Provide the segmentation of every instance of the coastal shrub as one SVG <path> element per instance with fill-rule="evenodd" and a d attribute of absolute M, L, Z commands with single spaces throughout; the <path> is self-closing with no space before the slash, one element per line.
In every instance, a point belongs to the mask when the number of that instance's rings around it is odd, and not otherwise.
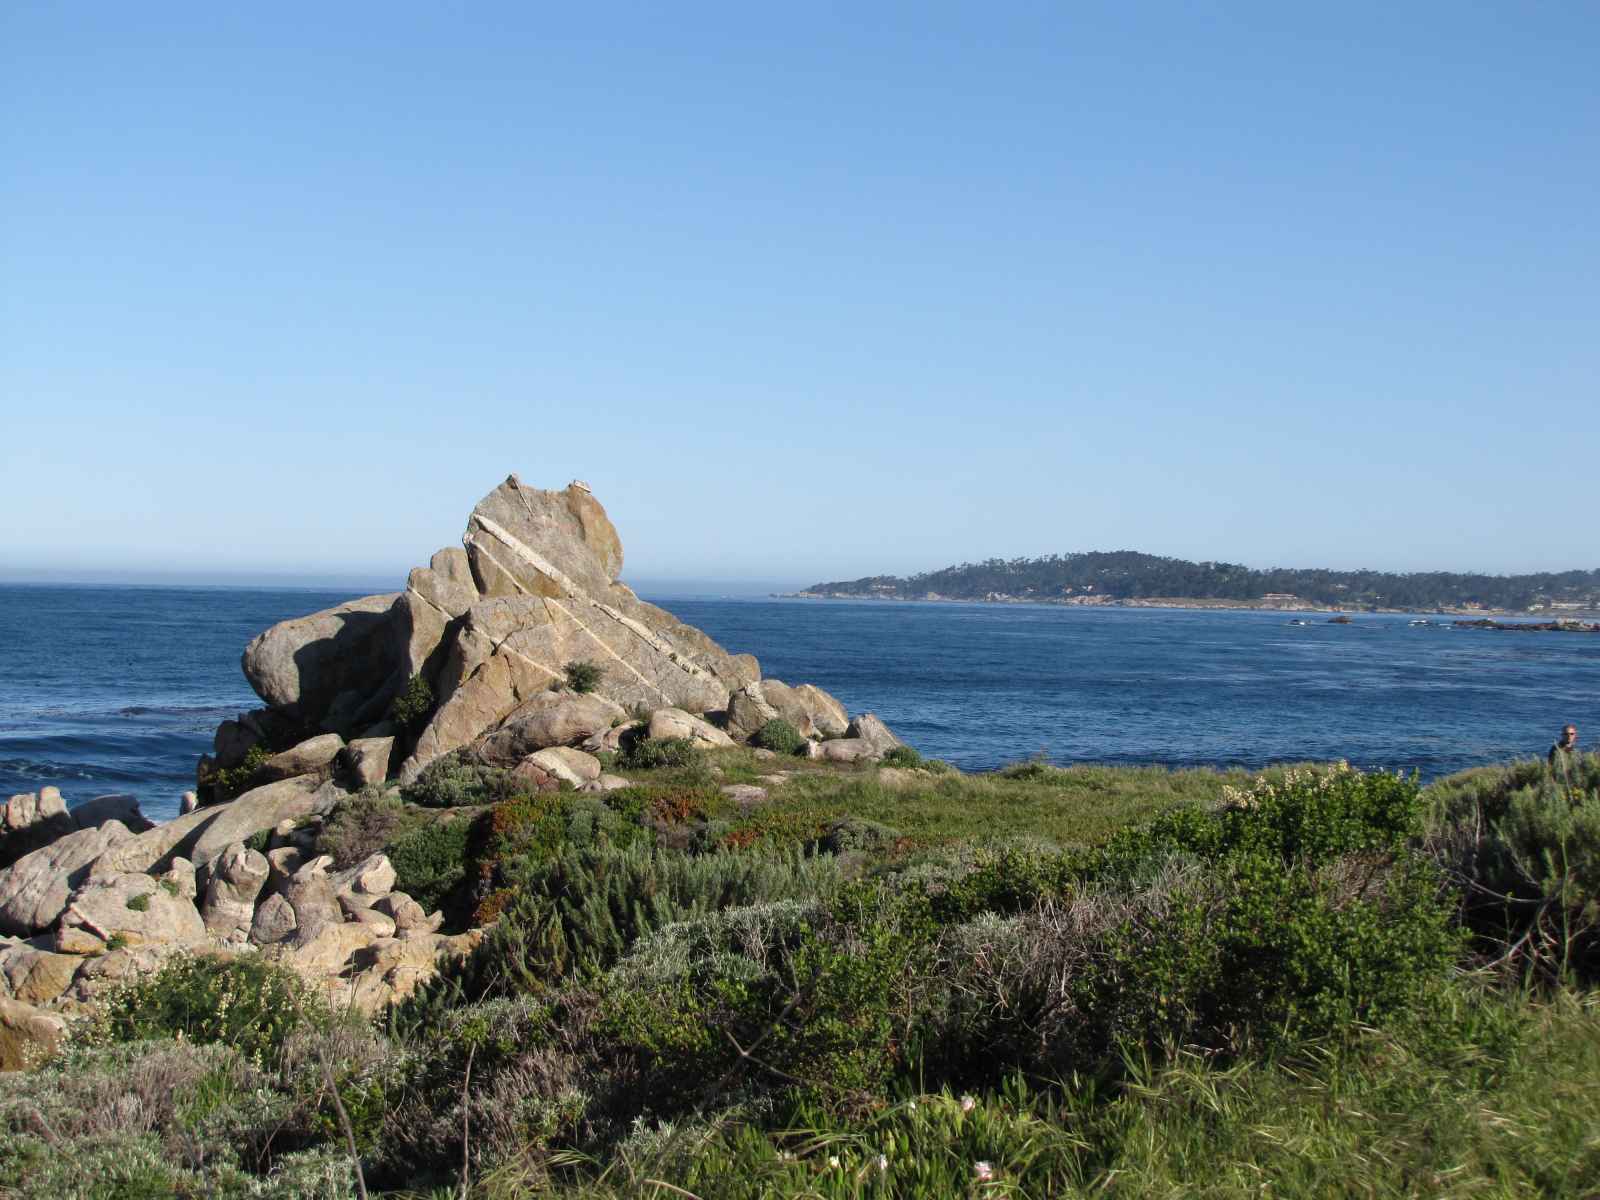
<path fill-rule="evenodd" d="M 481 944 L 465 962 L 448 969 L 404 1007 L 402 1021 L 415 1025 L 433 1011 L 489 997 L 547 993 L 567 979 L 592 979 L 613 965 L 641 936 L 699 915 L 772 900 L 807 900 L 830 895 L 841 883 L 837 863 L 830 858 L 726 852 L 689 856 L 644 845 L 599 843 L 586 847 L 563 846 L 549 857 L 523 857 L 499 865 L 506 905 Z"/>
<path fill-rule="evenodd" d="M 928 947 L 924 911 L 915 897 L 870 886 L 845 884 L 812 924 L 804 920 L 786 930 L 782 920 L 756 926 L 766 934 L 759 956 L 748 947 L 691 960 L 686 974 L 626 970 L 618 976 L 631 986 L 606 988 L 599 1028 L 620 1045 L 638 1053 L 647 1067 L 636 1094 L 646 1109 L 706 1103 L 715 1092 L 747 1097 L 781 1092 L 784 1104 L 811 1099 L 834 1110 L 866 1111 L 907 1064 L 907 1044 L 900 1035 L 910 987 Z M 659 957 L 660 945 L 651 943 L 645 953 Z M 745 1054 L 743 1047 L 759 1047 L 759 1054 Z"/>
<path fill-rule="evenodd" d="M 571 1004 L 558 1012 L 549 1004 L 522 997 L 491 1000 L 437 1013 L 409 1042 L 415 1067 L 407 1076 L 404 1098 L 386 1116 L 380 1138 L 380 1153 L 368 1182 L 416 1195 L 420 1184 L 444 1185 L 456 1196 L 463 1162 L 474 1180 L 497 1173 L 517 1178 L 517 1194 L 552 1194 L 549 1157 L 553 1150 L 583 1144 L 592 1133 L 586 1120 L 591 1101 L 583 1086 L 589 1081 L 582 1065 L 563 1043 L 582 1036 L 583 1017 Z"/>
<path fill-rule="evenodd" d="M 1237 855 L 1261 854 L 1287 866 L 1316 864 L 1350 853 L 1395 853 L 1422 838 L 1425 807 L 1416 778 L 1384 773 L 1361 773 L 1342 763 L 1329 768 L 1299 768 L 1260 777 L 1247 788 L 1223 787 L 1223 804 L 1212 811 L 1189 805 L 1169 809 L 1146 824 L 1118 831 L 1085 867 L 1088 873 L 1129 877 L 1175 854 L 1189 854 L 1211 862 Z"/>
<path fill-rule="evenodd" d="M 384 847 L 396 874 L 395 889 L 409 895 L 430 912 L 445 908 L 451 896 L 467 882 L 469 846 L 475 822 L 460 817 L 452 819 L 439 819 L 407 825 L 400 834 Z"/>
<path fill-rule="evenodd" d="M 1432 802 L 1430 848 L 1460 891 L 1463 916 L 1478 937 L 1482 955 L 1500 964 L 1556 979 L 1573 972 L 1586 983 L 1600 979 L 1600 755 L 1586 754 L 1579 757 L 1570 773 L 1556 774 L 1541 760 L 1479 770 L 1446 779 L 1428 790 Z"/>
<path fill-rule="evenodd" d="M 434 761 L 412 782 L 401 787 L 400 797 L 408 803 L 425 807 L 446 808 L 493 804 L 527 792 L 527 788 L 508 770 L 469 760 L 457 752 Z"/>
<path fill-rule="evenodd" d="M 316 854 L 332 856 L 338 869 L 349 867 L 382 850 L 418 824 L 421 815 L 401 801 L 396 793 L 370 787 L 357 794 L 340 801 L 324 821 L 318 832 L 315 848 Z"/>
<path fill-rule="evenodd" d="M 294 972 L 258 958 L 180 953 L 169 958 L 159 970 L 115 992 L 106 1004 L 103 1015 L 105 1034 L 116 1041 L 130 1041 L 155 1037 L 178 1037 L 193 1044 L 225 1043 L 258 1065 L 275 1054 L 285 1039 L 303 1023 L 327 1018 L 319 1002 Z"/>
<path fill-rule="evenodd" d="M 879 853 L 887 850 L 904 837 L 901 831 L 875 821 L 847 815 L 832 822 L 813 846 L 818 851 L 831 854 L 867 853 Z"/>
<path fill-rule="evenodd" d="M 598 663 L 591 661 L 572 661 L 565 664 L 563 669 L 567 688 L 575 693 L 587 694 L 595 691 L 604 675 L 604 668 Z"/>
<path fill-rule="evenodd" d="M 700 762 L 702 755 L 694 740 L 690 738 L 654 738 L 644 737 L 627 744 L 619 755 L 618 765 L 625 769 L 645 770 L 650 769 L 692 767 Z"/>
<path fill-rule="evenodd" d="M 783 755 L 791 755 L 800 751 L 807 741 L 792 724 L 783 718 L 775 718 L 763 724 L 750 739 L 752 745 Z"/>
<path fill-rule="evenodd" d="M 922 755 L 912 747 L 905 745 L 899 745 L 892 748 L 885 753 L 880 761 L 881 765 L 895 768 L 910 769 L 922 768 L 926 765 Z"/>
<path fill-rule="evenodd" d="M 272 755 L 272 751 L 264 744 L 258 744 L 247 750 L 240 762 L 232 767 L 214 769 L 202 782 L 209 803 L 221 803 L 236 798 L 250 787 L 253 779 Z"/>
<path fill-rule="evenodd" d="M 435 699 L 431 686 L 421 674 L 413 674 L 391 702 L 387 715 L 390 721 L 406 734 L 414 734 L 426 724 L 434 709 Z"/>

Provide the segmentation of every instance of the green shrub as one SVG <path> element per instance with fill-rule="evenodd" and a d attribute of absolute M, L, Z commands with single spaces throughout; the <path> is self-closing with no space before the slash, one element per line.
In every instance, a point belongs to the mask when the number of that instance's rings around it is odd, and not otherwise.
<path fill-rule="evenodd" d="M 920 753 L 912 747 L 905 745 L 900 745 L 891 748 L 882 757 L 880 761 L 883 766 L 907 769 L 916 769 L 925 766 L 924 761 Z"/>
<path fill-rule="evenodd" d="M 434 711 L 435 699 L 431 686 L 421 674 L 412 675 L 390 703 L 387 716 L 389 720 L 406 734 L 414 734 L 426 724 Z"/>
<path fill-rule="evenodd" d="M 775 718 L 764 723 L 750 739 L 752 745 L 784 755 L 793 755 L 804 747 L 806 740 L 791 723 L 781 718 Z"/>
<path fill-rule="evenodd" d="M 489 997 L 548 992 L 569 978 L 592 978 L 615 963 L 640 937 L 676 922 L 724 909 L 775 900 L 807 900 L 830 895 L 841 881 L 834 859 L 733 852 L 688 856 L 644 846 L 600 843 L 587 847 L 564 846 L 547 858 L 526 857 L 500 864 L 508 902 L 498 921 L 468 961 L 446 971 L 443 978 L 406 1007 L 405 1021 L 415 1025 L 442 1008 Z"/>
<path fill-rule="evenodd" d="M 1579 755 L 1570 774 L 1556 775 L 1541 760 L 1479 770 L 1442 780 L 1427 791 L 1432 802 L 1430 847 L 1460 891 L 1465 919 L 1478 936 L 1483 955 L 1509 966 L 1556 978 L 1575 972 L 1585 982 L 1600 980 L 1600 754 Z"/>
<path fill-rule="evenodd" d="M 275 1055 L 287 1037 L 306 1022 L 326 1019 L 327 1013 L 295 972 L 256 958 L 184 954 L 170 957 L 159 970 L 112 994 L 103 1014 L 109 1036 L 125 1042 L 154 1037 L 179 1037 L 194 1044 L 224 1043 L 258 1064 Z"/>
<path fill-rule="evenodd" d="M 627 746 L 619 756 L 618 765 L 626 769 L 640 770 L 679 767 L 693 767 L 701 761 L 701 752 L 692 738 L 652 738 L 646 737 L 635 740 Z"/>
<path fill-rule="evenodd" d="M 603 667 L 598 663 L 591 661 L 572 661 L 565 664 L 564 671 L 566 685 L 571 691 L 581 694 L 593 693 L 605 674 Z"/>
<path fill-rule="evenodd" d="M 205 778 L 202 784 L 207 793 L 209 803 L 219 803 L 234 799 L 248 789 L 252 781 L 261 768 L 272 755 L 272 751 L 264 744 L 257 744 L 249 749 L 238 764 L 230 768 L 218 768 Z"/>
<path fill-rule="evenodd" d="M 815 849 L 829 854 L 874 853 L 886 851 L 904 837 L 901 831 L 874 821 L 850 815 L 834 820 L 815 844 Z"/>
<path fill-rule="evenodd" d="M 471 761 L 454 752 L 429 764 L 413 782 L 401 788 L 400 797 L 408 803 L 427 807 L 446 808 L 494 804 L 527 792 L 527 788 L 508 770 Z"/>
<path fill-rule="evenodd" d="M 341 800 L 325 820 L 318 833 L 315 849 L 317 854 L 332 856 L 338 869 L 352 866 L 396 841 L 418 823 L 420 816 L 393 793 L 377 788 L 368 788 L 354 796 Z"/>
<path fill-rule="evenodd" d="M 433 820 L 408 828 L 384 848 L 396 872 L 395 889 L 409 895 L 430 912 L 445 907 L 452 894 L 467 881 L 469 848 L 474 823 L 464 818 Z"/>
<path fill-rule="evenodd" d="M 144 912 L 149 909 L 150 901 L 149 894 L 140 893 L 129 896 L 125 903 L 127 909 L 138 912 Z"/>

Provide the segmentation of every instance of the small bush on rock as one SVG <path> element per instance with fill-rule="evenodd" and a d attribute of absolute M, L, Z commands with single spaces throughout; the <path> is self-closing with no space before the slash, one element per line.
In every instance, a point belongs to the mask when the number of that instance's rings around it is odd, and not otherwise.
<path fill-rule="evenodd" d="M 408 803 L 435 808 L 446 808 L 494 804 L 526 792 L 526 788 L 507 770 L 471 761 L 458 754 L 450 754 L 430 764 L 413 782 L 402 787 L 400 797 Z"/>
<path fill-rule="evenodd" d="M 414 734 L 424 726 L 432 714 L 435 700 L 431 686 L 421 674 L 412 675 L 392 701 L 388 711 L 388 719 L 407 734 Z"/>
<path fill-rule="evenodd" d="M 318 834 L 315 848 L 317 853 L 332 856 L 338 869 L 352 866 L 396 841 L 417 824 L 417 814 L 400 800 L 396 794 L 376 788 L 367 788 L 357 795 L 341 801 L 327 817 Z"/>
<path fill-rule="evenodd" d="M 565 664 L 564 673 L 567 687 L 572 691 L 581 694 L 587 694 L 595 691 L 604 675 L 604 669 L 597 663 L 590 661 L 573 661 Z"/>
<path fill-rule="evenodd" d="M 766 722 L 750 739 L 752 745 L 784 755 L 796 754 L 805 744 L 806 740 L 791 723 L 781 718 L 776 718 Z"/>
<path fill-rule="evenodd" d="M 220 768 L 215 770 L 202 781 L 202 787 L 206 790 L 208 803 L 220 803 L 234 799 L 248 789 L 253 778 L 273 753 L 263 744 L 257 744 L 249 749 L 238 764 L 230 768 Z"/>

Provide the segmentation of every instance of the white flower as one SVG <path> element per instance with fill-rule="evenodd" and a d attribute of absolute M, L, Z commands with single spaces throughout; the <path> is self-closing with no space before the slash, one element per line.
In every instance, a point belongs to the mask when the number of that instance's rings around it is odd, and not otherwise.
<path fill-rule="evenodd" d="M 839 1168 L 840 1164 L 840 1159 L 836 1156 L 830 1155 L 828 1159 L 828 1164 L 830 1168 L 835 1169 Z"/>
<path fill-rule="evenodd" d="M 970 1095 L 962 1095 L 960 1102 L 960 1108 L 963 1113 L 969 1113 L 975 1108 L 975 1099 Z"/>
<path fill-rule="evenodd" d="M 994 1177 L 994 1170 L 992 1164 L 986 1161 L 979 1161 L 974 1164 L 974 1175 L 976 1180 L 980 1182 L 986 1182 L 991 1181 Z"/>
<path fill-rule="evenodd" d="M 886 1172 L 888 1167 L 888 1160 L 885 1154 L 880 1153 L 877 1157 L 876 1162 L 876 1166 L 880 1173 Z"/>

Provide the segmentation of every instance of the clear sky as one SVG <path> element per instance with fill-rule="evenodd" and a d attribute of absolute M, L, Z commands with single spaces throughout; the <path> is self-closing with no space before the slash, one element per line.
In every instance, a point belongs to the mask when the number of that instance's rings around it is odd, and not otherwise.
<path fill-rule="evenodd" d="M 414 4 L 10 3 L 0 24 L 0 573 L 146 570 L 199 578 L 243 570 L 388 577 L 458 539 L 470 505 L 513 469 L 532 485 L 588 480 L 622 532 L 630 576 L 817 581 L 1000 556 L 1117 548 L 1272 565 L 1511 571 L 1597 565 L 1600 369 L 1600 5 L 1567 4 Z"/>

